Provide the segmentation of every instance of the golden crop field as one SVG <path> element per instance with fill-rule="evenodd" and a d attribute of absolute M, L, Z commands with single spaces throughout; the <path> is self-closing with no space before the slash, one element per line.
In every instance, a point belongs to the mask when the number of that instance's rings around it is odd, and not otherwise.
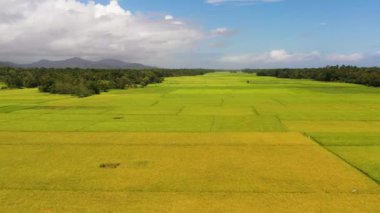
<path fill-rule="evenodd" d="M 0 90 L 0 212 L 380 212 L 380 100 L 380 89 L 344 83 L 325 83 L 306 80 L 277 79 L 269 77 L 258 77 L 249 74 L 221 72 L 200 76 L 167 78 L 164 83 L 138 89 L 118 90 L 86 98 L 40 93 L 35 89 L 9 90 Z"/>

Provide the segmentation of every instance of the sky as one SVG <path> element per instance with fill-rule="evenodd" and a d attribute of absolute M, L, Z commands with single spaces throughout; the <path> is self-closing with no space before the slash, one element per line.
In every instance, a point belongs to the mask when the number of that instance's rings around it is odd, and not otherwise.
<path fill-rule="evenodd" d="M 232 69 L 255 68 L 306 67 L 316 67 L 341 64 L 364 66 L 380 66 L 380 1 L 376 0 L 117 0 L 0 0 L 0 61 L 9 61 L 19 63 L 27 63 L 42 59 L 58 60 L 77 57 L 93 60 L 110 58 L 156 66 L 172 68 L 215 68 Z"/>

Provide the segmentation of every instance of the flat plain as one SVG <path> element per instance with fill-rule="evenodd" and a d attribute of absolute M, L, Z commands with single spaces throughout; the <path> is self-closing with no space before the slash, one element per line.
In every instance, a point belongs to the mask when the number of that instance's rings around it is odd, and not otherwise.
<path fill-rule="evenodd" d="M 380 89 L 344 83 L 326 83 L 307 80 L 279 79 L 240 73 L 219 72 L 200 76 L 167 78 L 164 83 L 138 89 L 118 90 L 86 98 L 40 93 L 36 89 L 0 90 L 0 212 L 9 212 L 187 212 L 380 212 Z M 115 165 L 116 168 L 105 168 L 100 165 Z"/>

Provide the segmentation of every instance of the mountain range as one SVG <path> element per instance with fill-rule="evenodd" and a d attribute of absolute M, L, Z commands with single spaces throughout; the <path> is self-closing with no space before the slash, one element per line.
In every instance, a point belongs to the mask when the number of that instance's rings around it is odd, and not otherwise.
<path fill-rule="evenodd" d="M 111 59 L 105 59 L 97 61 L 86 60 L 78 57 L 74 57 L 66 60 L 55 61 L 47 60 L 41 60 L 33 63 L 27 64 L 19 64 L 8 62 L 0 62 L 0 67 L 8 67 L 31 68 L 73 68 L 94 69 L 141 69 L 152 68 L 152 67 L 137 63 L 130 63 L 119 60 Z"/>

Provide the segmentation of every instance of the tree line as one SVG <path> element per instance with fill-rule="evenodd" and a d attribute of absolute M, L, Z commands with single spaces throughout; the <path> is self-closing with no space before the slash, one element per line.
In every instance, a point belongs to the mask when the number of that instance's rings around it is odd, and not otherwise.
<path fill-rule="evenodd" d="M 33 68 L 34 69 L 11 68 L 0 68 L 0 81 L 5 83 L 7 88 L 37 88 L 42 92 L 57 94 L 69 94 L 80 97 L 85 97 L 106 92 L 112 89 L 123 89 L 140 87 L 144 87 L 150 84 L 161 83 L 165 77 L 184 76 L 202 75 L 209 72 L 213 72 L 213 70 L 195 69 L 163 69 L 141 70 L 116 70 L 74 69 L 73 68 L 61 69 Z"/>
<path fill-rule="evenodd" d="M 248 69 L 243 72 L 250 73 L 256 73 L 257 76 L 271 76 L 280 78 L 303 79 L 311 79 L 320 81 L 333 82 L 343 82 L 350 83 L 359 84 L 376 87 L 380 87 L 380 67 L 368 67 L 344 66 L 340 66 L 328 66 L 321 68 L 314 68 L 292 69 L 278 69 L 258 70 Z"/>

